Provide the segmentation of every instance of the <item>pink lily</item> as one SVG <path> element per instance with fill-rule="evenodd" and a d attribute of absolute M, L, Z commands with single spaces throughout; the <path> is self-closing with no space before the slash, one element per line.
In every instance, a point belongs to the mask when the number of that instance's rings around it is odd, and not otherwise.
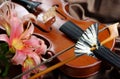
<path fill-rule="evenodd" d="M 0 37 L 0 41 L 4 41 L 8 43 L 10 50 L 12 50 L 13 53 L 15 53 L 14 57 L 12 58 L 12 62 L 16 65 L 21 64 L 23 66 L 22 70 L 25 71 L 41 63 L 41 54 L 45 54 L 47 47 L 44 42 L 44 41 L 32 35 L 34 31 L 34 27 L 31 21 L 29 22 L 28 23 L 27 27 L 24 31 L 23 24 L 24 21 L 18 17 L 16 12 L 14 11 L 16 10 L 11 10 L 9 15 L 5 16 L 4 15 L 0 17 L 0 26 L 4 27 L 7 33 L 8 34 L 1 34 Z M 40 69 L 41 67 L 40 71 L 41 70 L 45 69 L 47 67 L 43 66 L 43 68 L 41 65 Z M 24 77 L 23 78 L 25 79 L 29 76 Z M 40 70 L 38 69 L 37 73 Z M 29 75 L 28 73 L 27 75 Z"/>

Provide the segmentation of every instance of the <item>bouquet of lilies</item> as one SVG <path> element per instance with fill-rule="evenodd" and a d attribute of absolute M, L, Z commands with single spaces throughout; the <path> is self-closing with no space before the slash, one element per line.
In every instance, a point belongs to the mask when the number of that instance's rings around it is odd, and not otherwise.
<path fill-rule="evenodd" d="M 46 53 L 47 46 L 46 45 L 43 40 L 33 35 L 34 31 L 34 26 L 31 21 L 28 21 L 25 29 L 24 27 L 25 19 L 20 18 L 18 17 L 18 13 L 13 9 L 9 9 L 9 10 L 5 12 L 1 11 L 0 12 L 0 28 L 1 26 L 3 30 L 4 29 L 6 33 L 1 33 L 0 36 L 0 41 L 2 41 L 2 43 L 0 43 L 0 63 L 1 65 L 1 61 L 6 66 L 4 71 L 1 71 L 0 74 L 2 73 L 3 76 L 5 76 L 7 71 L 8 71 L 9 63 L 11 63 L 15 65 L 20 65 L 22 66 L 22 70 L 23 72 L 31 68 L 32 68 L 41 63 L 42 57 L 41 55 Z M 30 74 L 32 73 L 36 73 L 40 71 L 41 70 L 45 69 L 46 67 L 44 64 L 42 67 L 41 65 L 38 69 L 34 70 L 31 72 L 23 76 L 22 79 L 26 79 L 29 78 Z"/>

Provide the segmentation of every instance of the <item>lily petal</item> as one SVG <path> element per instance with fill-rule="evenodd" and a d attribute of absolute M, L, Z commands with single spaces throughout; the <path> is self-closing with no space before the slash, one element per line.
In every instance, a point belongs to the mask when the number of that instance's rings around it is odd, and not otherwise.
<path fill-rule="evenodd" d="M 32 52 L 33 53 L 29 53 L 28 56 L 32 58 L 34 59 L 32 60 L 34 60 L 36 65 L 40 64 L 41 62 L 40 58 L 36 53 Z"/>
<path fill-rule="evenodd" d="M 26 23 L 30 21 L 31 20 L 33 22 L 35 22 L 37 18 L 36 17 L 34 14 L 30 13 L 25 15 L 24 15 L 22 19 L 24 24 L 25 23 Z"/>
<path fill-rule="evenodd" d="M 9 44 L 9 39 L 7 35 L 5 34 L 0 34 L 0 41 L 4 41 Z"/>
<path fill-rule="evenodd" d="M 11 12 L 10 26 L 13 27 L 11 29 L 10 36 L 10 40 L 14 39 L 12 38 L 17 38 L 22 34 L 23 30 L 23 25 L 22 20 L 18 18 L 16 13 L 12 13 L 15 11 Z"/>
<path fill-rule="evenodd" d="M 45 54 L 47 49 L 47 45 L 44 44 L 46 43 L 42 40 L 39 40 L 39 42 L 40 46 L 37 48 L 35 52 L 39 55 L 44 54 Z"/>
<path fill-rule="evenodd" d="M 23 75 L 21 79 L 28 79 L 30 77 L 30 73 Z"/>
<path fill-rule="evenodd" d="M 9 36 L 10 34 L 10 25 L 9 24 L 3 16 L 0 16 L 0 24 L 6 31 Z"/>
<path fill-rule="evenodd" d="M 34 26 L 30 20 L 29 22 L 26 29 L 25 30 L 20 37 L 20 39 L 28 39 L 31 35 L 32 33 L 33 35 L 34 30 Z"/>
<path fill-rule="evenodd" d="M 35 51 L 36 53 L 40 55 L 41 54 L 45 54 L 46 50 L 47 50 L 47 46 L 43 40 L 39 38 L 38 38 L 35 36 L 30 36 L 32 37 L 28 40 L 24 41 L 24 45 L 25 44 L 32 47 Z"/>
<path fill-rule="evenodd" d="M 17 65 L 21 64 L 21 66 L 26 58 L 26 54 L 22 51 L 19 51 L 17 50 L 13 58 L 12 57 L 12 62 L 16 65 Z"/>

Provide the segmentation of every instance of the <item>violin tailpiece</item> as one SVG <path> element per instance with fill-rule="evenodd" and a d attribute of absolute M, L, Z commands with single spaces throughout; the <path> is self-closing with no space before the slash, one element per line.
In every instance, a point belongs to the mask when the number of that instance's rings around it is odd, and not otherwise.
<path fill-rule="evenodd" d="M 84 31 L 76 25 L 70 21 L 67 22 L 61 26 L 59 30 L 69 37 L 69 38 L 75 42 L 79 41 L 78 40 L 81 36 Z"/>
<path fill-rule="evenodd" d="M 119 69 L 120 69 L 120 56 L 115 53 L 111 51 L 110 52 L 110 48 L 109 50 L 108 48 L 103 46 L 99 46 L 99 48 L 94 50 L 93 51 L 93 52 L 97 58 L 102 59 L 100 60 L 104 60 L 108 62 L 113 65 Z"/>

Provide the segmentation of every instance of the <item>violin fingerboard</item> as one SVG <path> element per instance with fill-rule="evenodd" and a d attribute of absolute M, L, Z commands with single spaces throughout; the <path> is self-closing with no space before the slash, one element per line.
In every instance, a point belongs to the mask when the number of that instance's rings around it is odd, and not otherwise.
<path fill-rule="evenodd" d="M 109 51 L 111 50 L 103 46 L 101 46 L 97 49 L 93 50 L 93 52 L 97 58 L 102 59 L 100 60 L 106 61 L 112 65 L 118 68 L 119 70 L 120 68 L 120 56 L 115 53 L 111 51 Z"/>
<path fill-rule="evenodd" d="M 77 42 L 79 38 L 80 38 L 84 31 L 79 27 L 70 21 L 67 22 L 61 26 L 59 30 L 69 37 L 69 38 L 75 42 Z"/>

